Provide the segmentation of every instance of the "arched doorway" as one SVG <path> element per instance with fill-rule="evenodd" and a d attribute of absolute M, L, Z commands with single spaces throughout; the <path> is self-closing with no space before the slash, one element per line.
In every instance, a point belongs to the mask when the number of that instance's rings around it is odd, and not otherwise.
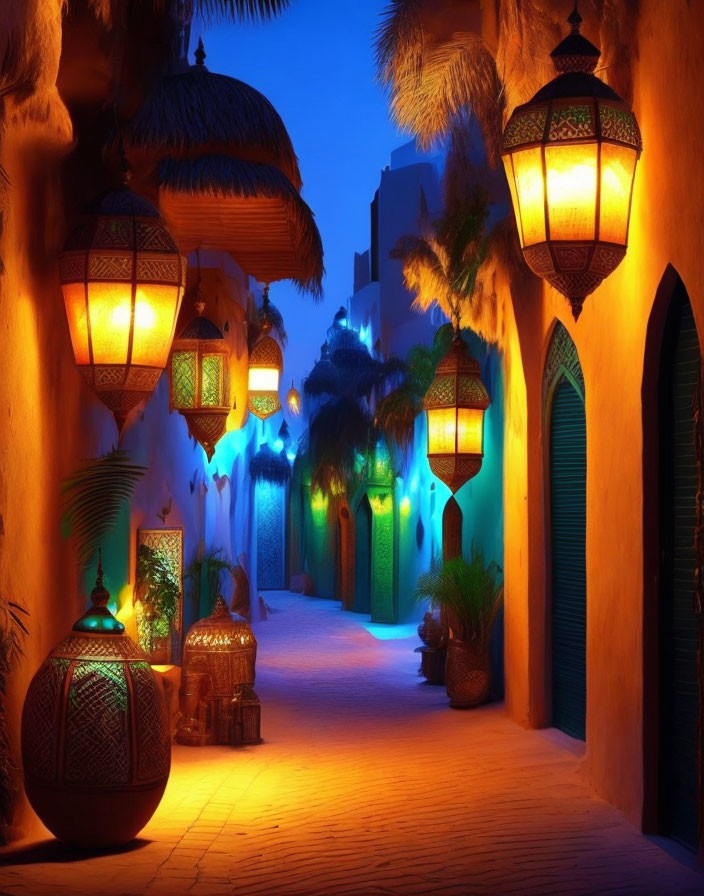
<path fill-rule="evenodd" d="M 547 442 L 549 593 L 548 603 L 551 724 L 573 737 L 584 740 L 586 735 L 586 421 L 584 403 L 584 380 L 575 345 L 563 325 L 558 322 L 555 326 L 546 360 L 544 383 L 544 401 Z"/>
<path fill-rule="evenodd" d="M 697 563 L 695 538 L 698 471 L 695 447 L 694 403 L 700 372 L 700 351 L 696 326 L 686 290 L 681 280 L 677 277 L 664 326 L 660 358 L 658 391 L 659 503 L 659 573 L 657 654 L 658 672 L 657 826 L 659 831 L 695 851 L 698 845 L 698 824 L 697 723 L 699 700 L 697 665 L 698 628 L 694 605 L 695 570 Z"/>
<path fill-rule="evenodd" d="M 338 594 L 343 609 L 349 610 L 353 608 L 355 598 L 354 581 L 355 545 L 354 522 L 346 501 L 338 510 Z"/>
<path fill-rule="evenodd" d="M 356 510 L 354 523 L 355 535 L 355 570 L 354 611 L 369 614 L 371 610 L 371 584 L 372 542 L 372 509 L 368 498 L 365 493 L 359 502 Z"/>
<path fill-rule="evenodd" d="M 285 485 L 263 481 L 258 481 L 255 486 L 255 497 L 257 544 L 257 585 L 260 590 L 281 589 L 287 587 L 286 562 L 286 497 L 287 489 Z"/>

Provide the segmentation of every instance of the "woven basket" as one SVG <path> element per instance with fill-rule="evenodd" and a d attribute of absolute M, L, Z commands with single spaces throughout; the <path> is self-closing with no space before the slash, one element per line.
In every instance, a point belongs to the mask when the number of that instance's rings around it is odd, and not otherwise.
<path fill-rule="evenodd" d="M 445 676 L 446 691 L 450 699 L 450 706 L 460 708 L 476 706 L 486 700 L 490 687 L 490 659 L 488 649 L 475 641 L 463 641 L 452 638 L 448 642 Z"/>

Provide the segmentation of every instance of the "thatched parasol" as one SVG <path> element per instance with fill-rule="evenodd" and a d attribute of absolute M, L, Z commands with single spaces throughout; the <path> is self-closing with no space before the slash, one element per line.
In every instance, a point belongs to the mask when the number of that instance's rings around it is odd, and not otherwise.
<path fill-rule="evenodd" d="M 273 106 L 259 91 L 237 79 L 209 71 L 203 63 L 205 55 L 201 43 L 196 53 L 197 63 L 184 72 L 165 76 L 125 131 L 124 138 L 126 151 L 133 168 L 144 170 L 163 158 L 193 158 L 204 155 L 225 155 L 272 166 L 283 172 L 296 190 L 300 190 L 301 180 L 297 159 L 289 136 L 281 118 Z"/>
<path fill-rule="evenodd" d="M 291 475 L 291 470 L 289 462 L 284 452 L 275 452 L 267 444 L 263 444 L 250 461 L 249 470 L 250 475 L 255 482 L 261 481 L 283 485 L 287 483 Z"/>
<path fill-rule="evenodd" d="M 292 278 L 301 289 L 320 297 L 323 271 L 322 242 L 311 211 L 289 180 L 278 168 L 221 155 L 189 159 L 165 159 L 159 167 L 159 206 L 181 250 L 185 252 L 198 248 L 228 251 L 246 272 L 263 283 Z"/>

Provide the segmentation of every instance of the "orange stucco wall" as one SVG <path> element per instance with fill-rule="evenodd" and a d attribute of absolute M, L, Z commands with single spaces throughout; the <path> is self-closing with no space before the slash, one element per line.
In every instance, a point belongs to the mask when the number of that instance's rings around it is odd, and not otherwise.
<path fill-rule="evenodd" d="M 700 86 L 704 65 L 700 50 L 704 40 L 704 18 L 692 3 L 643 0 L 632 26 L 635 30 L 631 67 L 634 109 L 642 129 L 644 148 L 636 176 L 627 256 L 618 269 L 587 299 L 579 321 L 574 323 L 565 299 L 530 275 L 499 290 L 504 309 L 506 375 L 505 538 L 507 708 L 516 721 L 535 726 L 550 724 L 546 695 L 545 633 L 545 490 L 541 387 L 545 352 L 555 317 L 562 321 L 576 344 L 585 377 L 587 432 L 587 729 L 583 770 L 594 787 L 639 824 L 643 806 L 643 719 L 648 710 L 643 691 L 643 457 L 641 392 L 647 323 L 658 286 L 669 263 L 674 266 L 687 288 L 701 335 L 704 331 L 704 231 L 701 224 L 704 177 L 700 146 L 704 108 Z M 597 43 L 599 35 L 584 27 L 585 34 Z"/>

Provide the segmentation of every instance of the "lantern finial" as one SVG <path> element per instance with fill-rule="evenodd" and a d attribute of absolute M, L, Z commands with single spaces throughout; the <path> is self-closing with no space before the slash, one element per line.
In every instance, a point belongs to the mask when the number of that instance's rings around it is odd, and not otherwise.
<path fill-rule="evenodd" d="M 91 593 L 91 605 L 88 609 L 73 626 L 73 631 L 112 634 L 124 634 L 124 625 L 116 619 L 107 606 L 110 594 L 103 584 L 102 548 L 98 548 L 98 561 L 96 583 Z"/>
<path fill-rule="evenodd" d="M 575 0 L 574 8 L 570 15 L 568 16 L 567 21 L 570 25 L 573 34 L 578 34 L 583 20 L 578 10 L 578 0 Z"/>
<path fill-rule="evenodd" d="M 194 54 L 196 62 L 196 65 L 204 67 L 204 62 L 206 55 L 203 43 L 202 38 L 199 38 L 197 49 L 196 49 Z"/>

